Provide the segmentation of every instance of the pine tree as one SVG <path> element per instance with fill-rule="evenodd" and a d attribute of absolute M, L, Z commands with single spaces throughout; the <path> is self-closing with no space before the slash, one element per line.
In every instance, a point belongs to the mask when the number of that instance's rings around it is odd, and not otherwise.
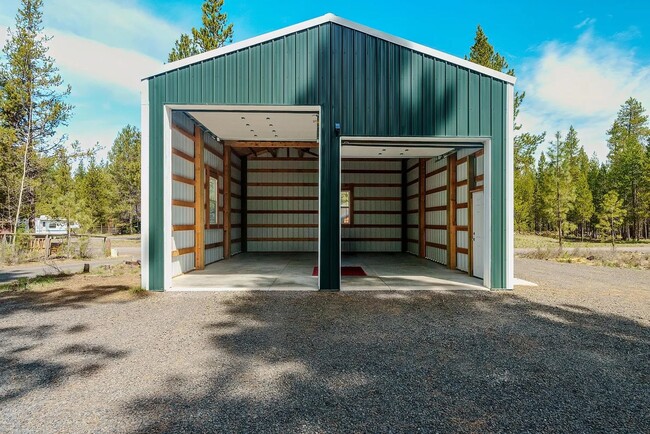
<path fill-rule="evenodd" d="M 585 228 L 595 212 L 593 197 L 588 178 L 589 172 L 589 159 L 582 146 L 572 166 L 572 172 L 573 182 L 575 189 L 575 201 L 571 212 L 571 216 L 575 223 L 579 225 L 581 240 L 584 240 Z"/>
<path fill-rule="evenodd" d="M 552 207 L 550 204 L 550 193 L 551 185 L 549 177 L 550 169 L 545 153 L 541 152 L 538 162 L 536 173 L 534 204 L 535 220 L 535 230 L 538 232 L 542 232 L 547 229 L 549 221 L 552 219 Z"/>
<path fill-rule="evenodd" d="M 555 227 L 557 231 L 560 249 L 563 247 L 563 233 L 571 228 L 567 220 L 567 214 L 572 209 L 575 198 L 575 191 L 572 181 L 570 166 L 570 160 L 566 143 L 562 138 L 561 133 L 558 131 L 555 136 L 555 141 L 551 143 L 547 152 L 550 163 L 548 182 L 545 193 L 547 196 L 547 204 L 551 206 L 554 219 Z"/>
<path fill-rule="evenodd" d="M 109 226 L 110 220 L 122 198 L 116 191 L 115 185 L 107 167 L 107 165 L 97 162 L 94 155 L 89 158 L 88 166 L 83 177 L 78 180 L 80 188 L 83 192 L 83 196 L 87 205 L 87 210 L 88 214 L 92 220 L 92 226 L 96 228 L 99 226 L 100 230 Z"/>
<path fill-rule="evenodd" d="M 616 191 L 612 190 L 604 195 L 600 213 L 599 214 L 599 222 L 598 226 L 603 232 L 603 234 L 609 234 L 611 239 L 612 248 L 615 248 L 615 235 L 617 230 L 620 226 L 626 214 L 622 201 L 620 200 Z"/>
<path fill-rule="evenodd" d="M 0 101 L 0 123 L 3 129 L 11 131 L 12 139 L 10 158 L 19 152 L 20 158 L 5 176 L 15 178 L 15 191 L 10 192 L 13 205 L 14 230 L 17 228 L 21 215 L 25 190 L 31 190 L 31 210 L 35 208 L 34 193 L 38 176 L 45 170 L 45 166 L 39 159 L 57 150 L 62 144 L 64 138 L 55 139 L 57 127 L 66 124 L 73 108 L 64 102 L 71 90 L 69 86 L 65 87 L 52 58 L 48 54 L 48 41 L 51 39 L 43 34 L 42 15 L 43 0 L 22 0 L 16 18 L 16 27 L 8 31 L 8 39 L 3 50 L 7 62 L 2 65 L 0 74 L 3 85 Z"/>
<path fill-rule="evenodd" d="M 233 24 L 227 24 L 227 15 L 221 11 L 225 0 L 205 0 L 202 6 L 202 27 L 198 28 L 192 28 L 191 35 L 181 34 L 180 38 L 176 41 L 174 46 L 168 57 L 168 63 L 221 47 L 232 41 L 233 33 Z"/>
<path fill-rule="evenodd" d="M 514 204 L 515 226 L 516 230 L 522 232 L 530 231 L 535 229 L 535 190 L 536 186 L 535 159 L 535 155 L 538 146 L 544 139 L 544 134 L 540 135 L 536 135 L 525 133 L 516 137 L 514 141 Z"/>
<path fill-rule="evenodd" d="M 650 129 L 648 125 L 648 118 L 641 103 L 634 98 L 630 98 L 621 106 L 616 119 L 608 132 L 608 145 L 609 149 L 608 160 L 610 167 L 610 181 L 623 201 L 627 213 L 628 223 L 626 227 L 625 238 L 633 237 L 639 239 L 640 231 L 641 203 L 648 184 L 648 175 L 645 170 L 647 154 L 646 144 L 650 138 Z"/>
<path fill-rule="evenodd" d="M 505 57 L 496 52 L 493 46 L 489 41 L 481 26 L 478 24 L 474 40 L 474 44 L 470 47 L 470 52 L 464 59 L 500 72 L 504 72 L 509 75 L 515 76 L 515 69 L 510 69 Z M 514 128 L 516 132 L 522 127 L 516 121 L 522 103 L 525 97 L 525 92 L 515 92 L 514 99 Z M 540 136 L 536 136 L 540 143 L 545 139 Z"/>
<path fill-rule="evenodd" d="M 43 183 L 41 190 L 41 196 L 37 205 L 38 214 L 45 214 L 55 218 L 65 218 L 67 225 L 67 243 L 69 249 L 70 245 L 70 226 L 74 221 L 84 222 L 88 221 L 86 211 L 86 204 L 83 198 L 79 197 L 72 173 L 72 166 L 78 155 L 74 153 L 68 153 L 65 148 L 61 147 L 56 149 L 54 156 L 49 158 L 50 162 L 49 168 L 47 174 L 47 182 Z M 77 150 L 76 146 L 73 146 L 73 150 Z"/>
<path fill-rule="evenodd" d="M 526 133 L 514 137 L 514 200 L 515 230 L 520 231 L 528 231 L 536 227 L 536 213 L 535 192 L 536 188 L 535 177 L 535 165 L 534 156 L 538 146 L 545 140 L 545 133 L 537 135 Z M 495 50 L 479 24 L 475 33 L 474 43 L 465 59 L 480 65 L 514 76 L 516 71 L 510 69 L 506 59 Z M 516 122 L 519 114 L 521 105 L 525 97 L 525 93 L 515 92 L 514 101 L 513 125 L 515 131 L 520 130 L 522 126 Z"/>
<path fill-rule="evenodd" d="M 140 132 L 136 127 L 128 125 L 121 130 L 114 142 L 108 157 L 108 168 L 120 198 L 119 206 L 114 209 L 117 215 L 125 214 L 128 222 L 128 229 L 130 233 L 134 233 L 134 224 L 136 220 L 139 221 L 140 213 L 140 181 L 141 171 L 140 162 L 141 136 Z"/>

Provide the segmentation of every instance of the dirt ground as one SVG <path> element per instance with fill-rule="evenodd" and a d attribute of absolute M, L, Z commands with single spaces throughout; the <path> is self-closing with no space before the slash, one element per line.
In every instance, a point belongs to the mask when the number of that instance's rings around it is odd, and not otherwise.
<path fill-rule="evenodd" d="M 615 269 L 532 260 L 516 260 L 516 276 L 539 283 L 539 287 L 518 287 L 512 292 L 472 291 L 344 293 L 143 293 L 132 290 L 140 283 L 136 268 L 116 268 L 101 275 L 77 275 L 33 286 L 29 291 L 0 291 L 0 432 L 416 432 L 650 432 L 650 292 L 647 271 Z"/>

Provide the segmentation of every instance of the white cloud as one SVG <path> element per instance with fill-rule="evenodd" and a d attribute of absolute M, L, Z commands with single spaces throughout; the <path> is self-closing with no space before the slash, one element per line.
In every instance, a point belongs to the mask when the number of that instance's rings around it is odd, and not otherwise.
<path fill-rule="evenodd" d="M 140 80 L 147 75 L 157 70 L 163 64 L 157 60 L 132 50 L 112 47 L 96 41 L 59 31 L 49 31 L 53 38 L 49 43 L 50 47 L 50 54 L 54 57 L 64 76 L 66 72 L 82 76 L 87 79 L 122 88 L 137 93 L 140 89 Z"/>
<path fill-rule="evenodd" d="M 527 97 L 522 108 L 521 121 L 528 132 L 546 130 L 549 136 L 557 130 L 567 130 L 569 125 L 574 125 L 589 153 L 596 151 L 601 159 L 606 156 L 606 131 L 611 125 L 621 104 L 631 96 L 638 99 L 650 110 L 650 86 L 646 86 L 650 78 L 650 59 L 638 59 L 633 50 L 626 49 L 616 43 L 598 38 L 589 30 L 580 36 L 576 42 L 569 44 L 553 41 L 543 44 L 540 49 L 540 56 L 525 63 L 518 85 L 526 91 Z"/>
<path fill-rule="evenodd" d="M 174 24 L 164 20 L 141 8 L 132 0 L 49 0 L 45 5 L 44 15 L 46 27 L 54 29 L 62 29 L 69 33 L 93 40 L 111 46 L 144 53 L 165 62 L 168 53 L 177 37 L 181 34 L 181 29 Z"/>
<path fill-rule="evenodd" d="M 594 18 L 587 17 L 582 21 L 574 26 L 574 28 L 579 29 L 586 26 L 590 26 L 596 23 L 596 19 Z"/>

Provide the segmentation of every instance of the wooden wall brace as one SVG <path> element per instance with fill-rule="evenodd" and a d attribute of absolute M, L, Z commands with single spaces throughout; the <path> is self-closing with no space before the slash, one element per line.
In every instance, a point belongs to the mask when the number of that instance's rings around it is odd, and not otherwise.
<path fill-rule="evenodd" d="M 204 197 L 204 190 L 205 181 L 204 177 L 203 146 L 203 133 L 201 128 L 197 125 L 194 132 L 194 233 L 195 237 L 194 242 L 195 264 L 195 269 L 200 270 L 205 269 L 205 254 L 204 231 L 205 224 L 204 220 L 205 216 L 204 209 L 205 204 Z"/>
<path fill-rule="evenodd" d="M 447 181 L 448 189 L 448 204 L 447 208 L 448 234 L 447 246 L 448 260 L 448 267 L 451 269 L 456 269 L 457 265 L 457 233 L 456 229 L 457 223 L 456 209 L 457 197 L 457 158 L 456 154 L 451 154 L 447 160 L 447 171 L 448 177 Z"/>
<path fill-rule="evenodd" d="M 223 210 L 224 220 L 224 231 L 223 235 L 224 243 L 224 259 L 228 259 L 231 255 L 231 217 L 230 219 L 231 205 L 231 148 L 229 145 L 224 145 L 224 157 L 223 161 L 224 171 L 224 202 Z"/>
<path fill-rule="evenodd" d="M 427 244 L 426 235 L 426 191 L 426 159 L 422 158 L 419 161 L 419 202 L 419 257 L 426 257 L 426 242 Z"/>

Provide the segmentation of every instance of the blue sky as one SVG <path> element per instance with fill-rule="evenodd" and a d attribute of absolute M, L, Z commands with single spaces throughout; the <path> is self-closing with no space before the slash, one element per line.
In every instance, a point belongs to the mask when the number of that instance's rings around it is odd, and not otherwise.
<path fill-rule="evenodd" d="M 580 1 L 467 1 L 449 2 L 427 1 L 398 2 L 378 1 L 292 1 L 226 0 L 224 8 L 235 28 L 235 42 L 330 12 L 359 23 L 459 56 L 468 53 L 477 24 L 482 25 L 492 43 L 517 71 L 517 88 L 528 93 L 519 119 L 527 132 L 547 131 L 548 138 L 557 130 L 565 131 L 573 123 L 588 153 L 596 152 L 601 159 L 606 157 L 605 133 L 625 99 L 633 95 L 650 107 L 650 2 L 621 0 L 617 2 L 602 0 Z M 72 140 L 80 140 L 85 147 L 98 143 L 108 148 L 121 127 L 130 124 L 139 125 L 139 79 L 161 65 L 178 34 L 200 24 L 202 0 L 45 0 L 45 32 L 52 36 L 51 53 L 56 59 L 64 78 L 73 88 L 71 103 L 75 105 L 74 117 L 66 131 Z M 7 27 L 13 25 L 19 0 L 3 0 L 0 6 L 0 42 L 4 43 Z"/>

